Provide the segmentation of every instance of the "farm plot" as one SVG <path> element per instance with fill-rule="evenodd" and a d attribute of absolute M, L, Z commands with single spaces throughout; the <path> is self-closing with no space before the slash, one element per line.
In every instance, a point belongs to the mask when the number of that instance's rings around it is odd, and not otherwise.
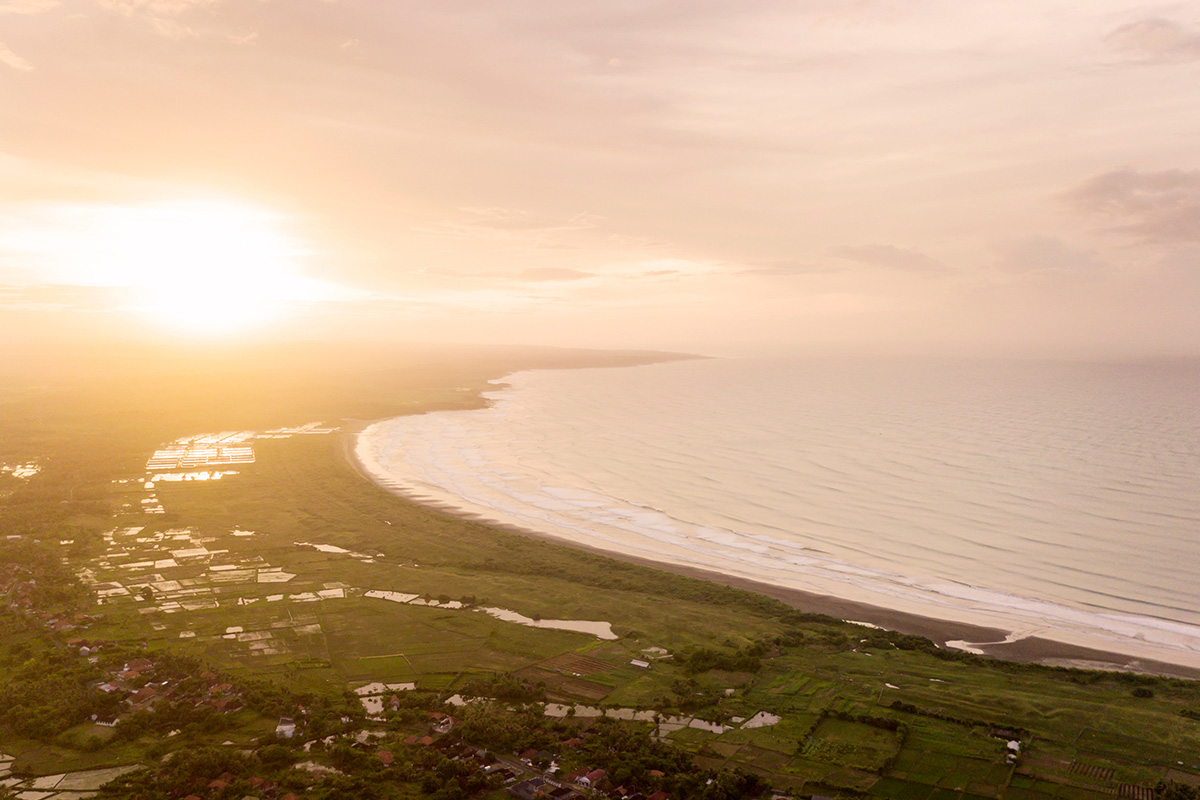
<path fill-rule="evenodd" d="M 895 757 L 900 749 L 902 739 L 899 733 L 856 722 L 833 719 L 824 719 L 805 743 L 801 753 L 805 758 L 862 770 L 877 770 L 883 768 L 889 760 Z"/>
<path fill-rule="evenodd" d="M 614 669 L 613 665 L 599 659 L 590 656 L 574 653 L 567 653 L 550 658 L 538 666 L 545 669 L 562 672 L 569 675 L 580 676 L 609 672 Z"/>
<path fill-rule="evenodd" d="M 547 696 L 551 700 L 598 702 L 613 692 L 609 686 L 537 667 L 530 667 L 515 673 L 523 679 L 535 683 L 545 683 Z"/>

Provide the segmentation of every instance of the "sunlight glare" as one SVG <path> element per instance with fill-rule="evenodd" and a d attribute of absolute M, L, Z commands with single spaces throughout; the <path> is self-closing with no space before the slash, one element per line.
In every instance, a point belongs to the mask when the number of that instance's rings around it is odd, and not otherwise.
<path fill-rule="evenodd" d="M 216 336 L 236 333 L 282 316 L 291 305 L 320 300 L 319 284 L 301 276 L 296 271 L 307 250 L 284 230 L 285 217 L 273 211 L 237 201 L 207 199 L 136 206 L 114 206 L 94 211 L 89 232 L 79 236 L 74 260 L 82 278 L 94 284 L 129 287 L 133 307 L 168 328 L 191 335 Z"/>

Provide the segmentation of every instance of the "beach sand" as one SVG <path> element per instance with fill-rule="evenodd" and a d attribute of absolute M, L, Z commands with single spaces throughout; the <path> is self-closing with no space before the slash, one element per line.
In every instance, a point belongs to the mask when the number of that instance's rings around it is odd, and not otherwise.
<path fill-rule="evenodd" d="M 347 421 L 341 432 L 345 458 L 362 477 L 402 500 L 435 510 L 448 516 L 482 524 L 509 532 L 631 563 L 741 589 L 774 598 L 800 611 L 823 614 L 849 621 L 869 623 L 885 629 L 928 638 L 940 647 L 948 647 L 950 642 L 970 643 L 971 650 L 983 656 L 1017 662 L 1083 669 L 1116 670 L 1200 680 L 1200 669 L 1168 662 L 1086 647 L 1037 636 L 1013 637 L 1012 631 L 926 616 L 877 605 L 760 582 L 666 561 L 658 561 L 593 547 L 531 529 L 494 520 L 381 483 L 360 461 L 356 453 L 357 436 L 374 421 Z"/>

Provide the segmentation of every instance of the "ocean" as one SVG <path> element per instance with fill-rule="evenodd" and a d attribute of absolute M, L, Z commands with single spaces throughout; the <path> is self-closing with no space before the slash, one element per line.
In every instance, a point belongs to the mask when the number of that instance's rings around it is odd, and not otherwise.
<path fill-rule="evenodd" d="M 371 424 L 359 437 L 356 454 L 379 483 L 498 520 L 592 546 L 908 611 L 1200 667 L 1200 601 L 1195 574 L 1200 563 L 1200 366 L 1197 362 L 1092 363 L 758 359 L 703 359 L 626 368 L 534 371 L 510 375 L 490 394 L 491 408 L 400 417 Z"/>

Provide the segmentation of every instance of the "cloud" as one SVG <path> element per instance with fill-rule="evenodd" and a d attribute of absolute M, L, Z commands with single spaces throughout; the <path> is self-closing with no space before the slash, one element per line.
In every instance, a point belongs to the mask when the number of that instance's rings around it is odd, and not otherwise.
<path fill-rule="evenodd" d="M 0 42 L 0 63 L 13 69 L 20 71 L 31 71 L 33 68 L 32 64 L 25 59 L 14 53 Z"/>
<path fill-rule="evenodd" d="M 499 207 L 465 207 L 460 210 L 473 217 L 471 224 L 476 226 L 501 230 L 541 231 L 583 230 L 597 227 L 600 218 L 586 213 L 578 213 L 565 220 L 539 217 L 525 210 Z"/>
<path fill-rule="evenodd" d="M 827 274 L 845 271 L 845 267 L 839 265 L 821 264 L 811 262 L 788 259 L 769 261 L 754 265 L 742 270 L 742 274 L 762 276 L 796 276 L 822 274 Z"/>
<path fill-rule="evenodd" d="M 38 14 L 46 12 L 60 5 L 60 0 L 7 0 L 7 2 L 0 3 L 0 14 L 10 13 L 15 14 Z"/>
<path fill-rule="evenodd" d="M 572 281 L 593 277 L 592 273 L 567 268 L 546 267 L 542 268 L 531 268 L 518 273 L 517 277 L 522 280 L 539 282 Z"/>
<path fill-rule="evenodd" d="M 62 311 L 67 310 L 90 311 L 110 311 L 124 303 L 126 299 L 116 288 L 51 284 L 32 285 L 0 285 L 0 309 L 11 311 Z"/>
<path fill-rule="evenodd" d="M 872 244 L 868 245 L 834 247 L 830 252 L 833 256 L 868 265 L 912 272 L 944 272 L 948 270 L 944 264 L 914 248 L 902 248 L 891 245 Z"/>
<path fill-rule="evenodd" d="M 215 4 L 220 0 L 96 0 L 97 5 L 107 9 L 115 10 L 128 15 L 141 14 L 148 14 L 154 16 L 179 15 L 195 8 Z"/>
<path fill-rule="evenodd" d="M 580 212 L 567 218 L 544 216 L 518 209 L 494 207 L 467 207 L 459 209 L 460 218 L 414 228 L 415 233 L 440 239 L 491 242 L 519 250 L 574 250 L 579 246 L 572 238 L 597 228 L 601 217 Z"/>
<path fill-rule="evenodd" d="M 1003 271 L 1015 274 L 1070 275 L 1095 275 L 1108 271 L 1111 267 L 1090 251 L 1080 250 L 1055 237 L 1040 235 L 1031 235 L 999 241 L 993 247 L 999 257 L 996 265 Z"/>
<path fill-rule="evenodd" d="M 1115 230 L 1132 235 L 1147 243 L 1167 243 L 1200 242 L 1200 170 L 1173 170 L 1141 172 L 1128 167 L 1093 176 L 1066 194 L 1067 201 L 1077 209 L 1113 219 L 1117 223 Z"/>
<path fill-rule="evenodd" d="M 569 268 L 553 267 L 534 267 L 512 272 L 500 271 L 467 272 L 443 267 L 429 267 L 418 271 L 422 274 L 442 278 L 450 278 L 456 281 L 517 282 L 566 282 L 595 277 L 594 273 Z"/>
<path fill-rule="evenodd" d="M 1160 18 L 1147 18 L 1123 25 L 1115 29 L 1104 37 L 1105 43 L 1115 51 L 1156 61 L 1178 61 L 1200 59 L 1200 34 L 1187 30 L 1175 22 Z"/>
<path fill-rule="evenodd" d="M 624 248 L 640 250 L 662 248 L 668 246 L 669 242 L 665 239 L 647 236 L 643 236 L 615 233 L 608 235 L 608 242 L 614 246 Z"/>
<path fill-rule="evenodd" d="M 225 37 L 237 46 L 254 40 L 240 41 L 242 34 L 231 34 L 218 28 L 205 27 L 198 29 L 182 21 L 188 15 L 195 10 L 223 4 L 224 0 L 92 0 L 101 8 L 121 14 L 126 17 L 145 20 L 157 34 L 168 38 L 179 39 L 204 35 L 216 35 Z"/>

